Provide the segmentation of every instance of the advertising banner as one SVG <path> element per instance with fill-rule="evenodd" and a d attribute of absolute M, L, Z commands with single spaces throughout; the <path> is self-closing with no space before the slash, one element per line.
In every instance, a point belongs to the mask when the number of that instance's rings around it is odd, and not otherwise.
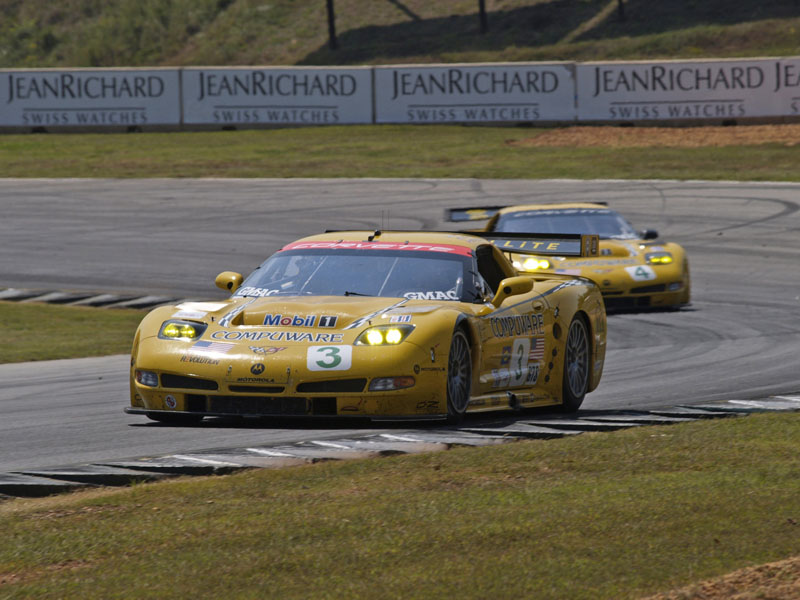
<path fill-rule="evenodd" d="M 187 68 L 183 70 L 183 105 L 184 123 L 188 125 L 196 124 L 225 126 L 290 125 L 322 125 L 372 123 L 372 71 L 370 67 L 348 68 L 310 68 L 302 67 L 273 68 L 241 67 L 237 68 Z"/>
<path fill-rule="evenodd" d="M 65 70 L 43 69 L 39 70 L 0 70 L 0 127 L 52 128 L 65 127 L 82 127 L 95 129 L 110 127 L 140 127 L 150 125 L 166 125 L 177 126 L 180 122 L 180 81 L 178 69 L 83 69 Z"/>
<path fill-rule="evenodd" d="M 583 63 L 577 65 L 578 120 L 583 121 L 705 120 L 732 120 L 751 117 L 767 117 L 788 115 L 792 96 L 800 95 L 798 84 L 798 62 L 773 59 L 747 59 L 743 60 L 723 60 L 605 63 Z"/>
<path fill-rule="evenodd" d="M 800 57 L 794 57 L 790 58 L 786 58 L 775 61 L 776 79 L 776 93 L 779 97 L 779 114 L 794 117 L 800 116 Z"/>
<path fill-rule="evenodd" d="M 377 123 L 428 123 L 569 121 L 575 120 L 574 65 L 565 63 L 507 63 L 499 64 L 375 67 L 375 114 Z"/>

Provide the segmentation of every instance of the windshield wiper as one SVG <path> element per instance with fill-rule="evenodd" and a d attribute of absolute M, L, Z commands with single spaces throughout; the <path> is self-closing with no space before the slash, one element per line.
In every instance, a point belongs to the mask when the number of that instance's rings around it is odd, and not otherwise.
<path fill-rule="evenodd" d="M 362 296 L 369 297 L 373 295 L 369 294 L 368 294 L 351 291 L 345 291 L 343 296 Z"/>

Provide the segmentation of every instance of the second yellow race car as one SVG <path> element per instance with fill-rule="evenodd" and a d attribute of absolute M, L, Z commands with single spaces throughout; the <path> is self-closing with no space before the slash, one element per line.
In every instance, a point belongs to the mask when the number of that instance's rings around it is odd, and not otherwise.
<path fill-rule="evenodd" d="M 655 308 L 676 308 L 689 304 L 691 292 L 689 261 L 685 251 L 679 244 L 659 241 L 656 230 L 637 231 L 622 215 L 600 203 L 554 203 L 522 205 L 448 209 L 444 215 L 447 220 L 457 222 L 489 220 L 483 231 L 492 234 L 508 232 L 527 233 L 534 236 L 554 232 L 580 234 L 595 234 L 599 236 L 599 255 L 591 257 L 574 257 L 563 255 L 513 256 L 514 265 L 521 272 L 545 272 L 581 276 L 591 279 L 600 287 L 607 309 L 620 310 Z"/>
<path fill-rule="evenodd" d="M 502 238 L 439 232 L 340 231 L 308 237 L 286 245 L 245 279 L 236 272 L 221 272 L 215 283 L 233 295 L 220 302 L 189 302 L 155 309 L 142 320 L 133 343 L 130 372 L 130 407 L 125 411 L 165 422 L 190 422 L 213 416 L 331 416 L 460 420 L 466 412 L 546 406 L 574 411 L 601 380 L 606 348 L 606 314 L 598 287 L 588 279 L 556 274 L 518 274 L 505 252 L 527 252 L 526 246 L 545 243 L 547 252 L 586 258 L 597 251 L 597 236 L 506 236 Z"/>

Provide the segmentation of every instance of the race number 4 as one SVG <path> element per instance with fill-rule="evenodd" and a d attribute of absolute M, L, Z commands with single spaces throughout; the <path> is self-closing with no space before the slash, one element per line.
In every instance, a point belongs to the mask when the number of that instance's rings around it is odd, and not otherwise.
<path fill-rule="evenodd" d="M 352 363 L 352 346 L 346 345 L 334 345 L 332 346 L 312 346 L 308 348 L 307 357 L 307 369 L 311 371 L 342 370 L 350 370 Z"/>
<path fill-rule="evenodd" d="M 656 279 L 656 273 L 650 266 L 638 265 L 640 266 L 627 267 L 625 269 L 634 281 L 646 281 Z"/>

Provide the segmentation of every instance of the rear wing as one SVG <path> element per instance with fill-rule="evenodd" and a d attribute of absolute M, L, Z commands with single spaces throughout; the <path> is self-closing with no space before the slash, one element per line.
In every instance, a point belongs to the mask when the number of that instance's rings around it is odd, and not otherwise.
<path fill-rule="evenodd" d="M 511 207 L 513 205 L 495 205 L 493 206 L 485 206 L 445 209 L 444 214 L 444 220 L 447 222 L 463 222 L 487 220 L 492 218 L 496 213 L 505 208 Z M 608 206 L 608 202 L 591 200 L 589 203 L 604 206 Z M 541 206 L 545 206 L 549 203 L 536 203 Z"/>
<path fill-rule="evenodd" d="M 484 207 L 458 208 L 445 209 L 444 214 L 444 220 L 447 222 L 465 222 L 472 221 L 487 220 L 494 216 L 498 211 L 508 206 L 488 206 Z"/>
<path fill-rule="evenodd" d="M 599 236 L 595 234 L 558 234 L 510 233 L 494 232 L 478 233 L 470 232 L 471 235 L 476 235 L 488 240 L 501 251 L 515 254 L 593 257 L 599 255 Z"/>

